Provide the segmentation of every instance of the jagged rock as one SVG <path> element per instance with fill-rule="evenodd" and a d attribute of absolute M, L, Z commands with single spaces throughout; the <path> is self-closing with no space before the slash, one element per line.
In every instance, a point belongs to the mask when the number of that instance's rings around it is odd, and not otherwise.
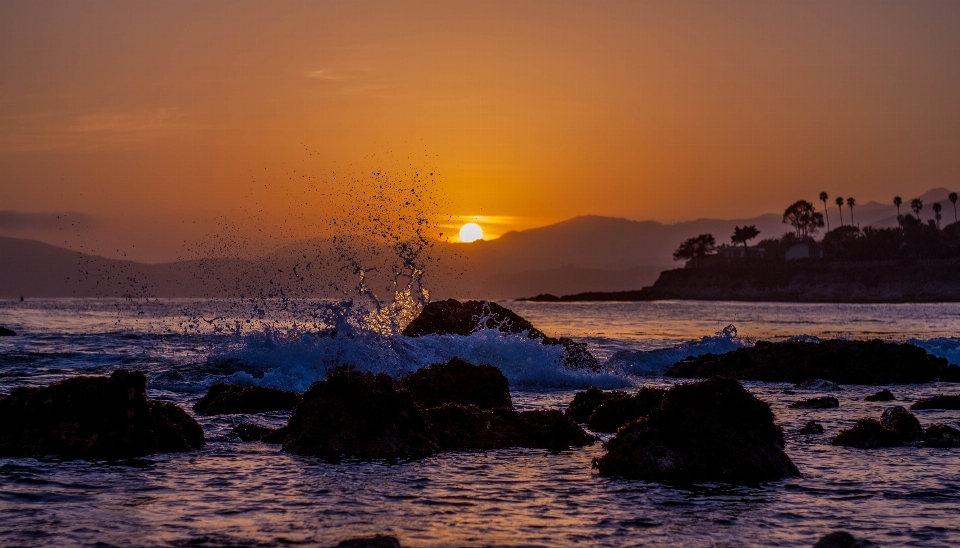
<path fill-rule="evenodd" d="M 9 329 L 2 326 L 0 326 L 0 336 L 14 336 L 18 335 L 14 331 Z"/>
<path fill-rule="evenodd" d="M 467 336 L 481 329 L 496 329 L 502 333 L 517 334 L 525 333 L 530 338 L 540 340 L 543 345 L 561 346 L 565 349 L 563 362 L 568 368 L 599 370 L 601 366 L 599 362 L 587 349 L 585 344 L 576 342 L 566 337 L 548 337 L 529 322 L 514 312 L 494 302 L 472 300 L 463 302 L 452 299 L 428 303 L 416 318 L 402 330 L 401 334 L 410 337 L 417 337 L 434 334 Z"/>
<path fill-rule="evenodd" d="M 797 401 L 789 406 L 790 408 L 807 409 L 816 409 L 835 408 L 839 407 L 839 402 L 837 398 L 830 396 L 825 396 Z"/>
<path fill-rule="evenodd" d="M 878 402 L 892 401 L 896 399 L 893 394 L 887 389 L 884 389 L 876 393 L 865 397 L 863 401 Z"/>
<path fill-rule="evenodd" d="M 243 441 L 249 442 L 252 441 L 264 441 L 274 438 L 280 430 L 285 430 L 286 427 L 278 428 L 270 428 L 248 423 L 241 423 L 231 430 L 230 434 L 238 437 Z M 282 443 L 282 441 L 275 441 L 269 443 Z"/>
<path fill-rule="evenodd" d="M 593 462 L 601 475 L 623 477 L 678 484 L 690 484 L 714 481 L 738 484 L 749 484 L 801 475 L 784 451 L 783 431 L 776 424 L 769 406 L 745 390 L 737 381 L 727 378 L 712 378 L 705 381 L 674 386 L 665 394 L 661 406 L 645 417 L 620 429 L 614 438 L 606 443 L 607 453 Z"/>
<path fill-rule="evenodd" d="M 401 548 L 401 545 L 396 537 L 380 535 L 376 535 L 372 537 L 368 537 L 344 540 L 337 544 L 335 548 Z"/>
<path fill-rule="evenodd" d="M 738 349 L 721 355 L 709 354 L 687 358 L 673 365 L 664 375 L 676 378 L 693 378 L 723 375 L 743 380 L 798 383 L 813 378 L 844 384 L 908 384 L 938 381 L 960 382 L 960 367 L 948 363 L 946 359 L 930 355 L 922 348 L 909 344 L 888 343 L 878 340 L 864 341 L 826 340 L 821 342 L 789 341 L 774 343 L 759 341 L 752 347 Z"/>
<path fill-rule="evenodd" d="M 870 540 L 858 539 L 849 533 L 842 531 L 838 531 L 830 533 L 819 539 L 813 548 L 873 548 L 879 546 Z"/>
<path fill-rule="evenodd" d="M 542 448 L 557 451 L 591 444 L 596 440 L 570 418 L 556 410 L 518 412 L 512 409 L 502 408 L 484 410 L 472 405 L 447 404 L 428 411 L 432 430 L 441 448 L 450 451 L 481 451 L 512 447 Z"/>
<path fill-rule="evenodd" d="M 252 414 L 273 411 L 292 410 L 298 405 L 302 397 L 299 393 L 264 387 L 244 385 L 237 383 L 227 385 L 219 382 L 210 386 L 206 394 L 194 404 L 193 408 L 198 415 L 207 416 L 226 414 Z"/>
<path fill-rule="evenodd" d="M 822 434 L 824 430 L 823 426 L 813 420 L 811 420 L 803 427 L 799 431 L 800 434 L 807 435 L 813 435 Z"/>
<path fill-rule="evenodd" d="M 202 427 L 182 409 L 172 404 L 146 399 L 146 377 L 139 371 L 117 370 L 108 377 L 92 376 L 73 377 L 42 388 L 18 387 L 0 401 L 0 456 L 55 456 L 64 458 L 101 459 L 109 460 L 142 456 L 158 453 L 189 451 L 205 445 Z"/>
<path fill-rule="evenodd" d="M 512 407 L 508 380 L 497 367 L 485 364 L 474 365 L 458 358 L 454 358 L 447 362 L 435 364 L 417 370 L 404 378 L 402 384 L 424 408 L 438 407 L 446 403 L 457 403 L 463 405 L 474 405 L 482 409 L 488 409 L 496 407 Z"/>
<path fill-rule="evenodd" d="M 625 391 L 616 390 L 605 392 L 601 389 L 596 387 L 590 387 L 586 391 L 577 393 L 569 405 L 565 412 L 570 417 L 578 423 L 587 423 L 590 417 L 593 413 L 601 404 L 610 399 L 623 398 L 630 397 Z"/>
<path fill-rule="evenodd" d="M 832 442 L 833 445 L 861 448 L 865 449 L 905 445 L 920 438 L 923 434 L 922 428 L 916 417 L 900 406 L 885 409 L 879 421 L 868 418 L 861 418 L 852 428 L 840 431 Z"/>
<path fill-rule="evenodd" d="M 393 378 L 384 374 L 376 375 L 344 369 L 330 372 L 326 380 L 314 383 L 303 395 L 303 399 L 291 416 L 283 449 L 296 454 L 319 457 L 331 462 L 338 462 L 343 458 L 353 457 L 362 460 L 405 460 L 423 458 L 441 450 L 428 428 L 427 418 L 410 393 L 402 388 Z"/>
<path fill-rule="evenodd" d="M 822 379 L 810 379 L 803 382 L 795 384 L 795 388 L 800 389 L 822 391 L 843 391 L 844 389 L 839 384 Z"/>
<path fill-rule="evenodd" d="M 911 410 L 928 410 L 932 409 L 951 410 L 960 410 L 960 395 L 938 395 L 930 398 L 921 398 L 911 406 Z"/>
<path fill-rule="evenodd" d="M 943 424 L 934 424 L 925 431 L 923 437 L 923 444 L 928 447 L 945 448 L 956 448 L 960 447 L 960 430 Z"/>
<path fill-rule="evenodd" d="M 635 395 L 618 398 L 609 398 L 598 406 L 590 416 L 588 425 L 591 430 L 598 432 L 611 433 L 615 432 L 621 427 L 648 414 L 654 409 L 660 406 L 664 395 L 666 391 L 658 388 L 643 387 Z"/>
<path fill-rule="evenodd" d="M 923 434 L 922 427 L 917 417 L 901 406 L 895 406 L 884 410 L 881 416 L 880 422 L 883 426 L 896 432 L 906 441 L 912 441 L 920 438 Z"/>
<path fill-rule="evenodd" d="M 270 444 L 283 444 L 286 442 L 289 430 L 288 426 L 284 426 L 274 430 L 271 432 L 264 435 L 260 441 Z"/>

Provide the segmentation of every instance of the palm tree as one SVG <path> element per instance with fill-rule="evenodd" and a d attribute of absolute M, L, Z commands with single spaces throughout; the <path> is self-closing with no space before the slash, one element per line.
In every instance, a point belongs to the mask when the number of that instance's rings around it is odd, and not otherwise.
<path fill-rule="evenodd" d="M 955 214 L 955 223 L 958 221 L 957 216 L 957 206 L 956 206 L 958 199 L 958 193 L 956 192 L 951 192 L 948 196 L 949 201 L 953 204 L 953 206 Z"/>
<path fill-rule="evenodd" d="M 820 200 L 824 203 L 826 219 L 827 229 L 828 233 L 830 230 L 829 217 L 827 209 L 827 201 L 829 197 L 826 192 L 821 192 L 819 195 Z"/>
<path fill-rule="evenodd" d="M 897 218 L 898 222 L 902 227 L 902 218 L 900 214 L 900 207 L 903 203 L 903 199 L 899 196 L 895 196 L 892 203 L 896 206 L 897 210 Z"/>
<path fill-rule="evenodd" d="M 853 215 L 853 209 L 856 204 L 855 198 L 851 197 L 847 198 L 846 202 L 850 209 L 850 216 L 851 226 L 855 225 L 854 224 Z"/>
<path fill-rule="evenodd" d="M 920 219 L 920 212 L 923 208 L 923 202 L 920 198 L 916 198 L 911 200 L 910 206 L 916 215 L 918 220 Z"/>
<path fill-rule="evenodd" d="M 935 214 L 935 218 L 938 230 L 940 227 L 940 221 L 942 218 L 941 214 L 942 206 L 939 202 L 935 202 L 932 206 L 932 208 Z"/>
<path fill-rule="evenodd" d="M 841 226 L 843 226 L 842 213 L 842 208 L 844 204 L 844 199 L 841 197 L 837 197 L 835 201 L 836 204 L 840 213 L 840 220 Z"/>

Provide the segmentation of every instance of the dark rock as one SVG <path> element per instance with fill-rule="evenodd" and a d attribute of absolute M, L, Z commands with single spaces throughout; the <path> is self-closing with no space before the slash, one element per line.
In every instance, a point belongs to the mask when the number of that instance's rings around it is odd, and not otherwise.
<path fill-rule="evenodd" d="M 677 484 L 690 484 L 714 481 L 738 484 L 748 484 L 801 475 L 783 450 L 784 444 L 783 433 L 768 405 L 747 392 L 737 381 L 727 378 L 712 378 L 705 381 L 674 386 L 665 394 L 661 406 L 643 418 L 620 429 L 614 438 L 606 443 L 607 454 L 595 460 L 594 465 L 603 476 L 616 476 Z"/>
<path fill-rule="evenodd" d="M 563 346 L 565 350 L 563 364 L 574 369 L 586 368 L 596 371 L 600 369 L 600 362 L 587 351 L 586 345 L 564 337 L 554 338 L 548 337 L 529 322 L 514 312 L 494 302 L 482 301 L 469 301 L 461 302 L 453 299 L 428 303 L 417 317 L 401 331 L 403 336 L 416 337 L 435 334 L 440 335 L 456 335 L 467 336 L 482 329 L 496 329 L 502 333 L 513 334 L 525 333 L 530 338 L 540 340 L 542 344 Z"/>
<path fill-rule="evenodd" d="M 884 410 L 881 416 L 880 422 L 883 426 L 896 432 L 906 441 L 912 441 L 920 438 L 923 434 L 922 426 L 916 416 L 911 413 L 901 406 L 896 406 Z"/>
<path fill-rule="evenodd" d="M 6 328 L 2 326 L 0 326 L 0 336 L 15 336 L 18 334 L 12 330 Z"/>
<path fill-rule="evenodd" d="M 597 408 L 603 403 L 609 399 L 630 397 L 626 392 L 617 390 L 606 392 L 599 388 L 595 387 L 590 387 L 586 391 L 577 393 L 569 405 L 565 412 L 570 417 L 578 423 L 587 423 L 590 417 Z"/>
<path fill-rule="evenodd" d="M 852 428 L 840 431 L 832 442 L 833 445 L 853 447 L 865 449 L 900 446 L 918 439 L 924 434 L 917 418 L 901 406 L 897 406 L 884 411 L 880 421 L 868 418 L 861 418 Z"/>
<path fill-rule="evenodd" d="M 588 425 L 591 430 L 598 432 L 611 433 L 616 432 L 619 428 L 648 414 L 654 409 L 660 406 L 664 395 L 666 391 L 662 389 L 643 387 L 635 395 L 618 398 L 609 398 L 597 407 L 590 417 Z"/>
<path fill-rule="evenodd" d="M 457 404 L 447 404 L 428 411 L 432 430 L 441 448 L 450 451 L 481 451 L 512 447 L 541 448 L 556 451 L 592 444 L 596 440 L 570 418 L 557 410 L 517 412 L 513 409 L 501 408 L 483 410 L 475 406 L 464 406 Z"/>
<path fill-rule="evenodd" d="M 835 408 L 839 407 L 839 402 L 837 398 L 830 396 L 825 396 L 797 401 L 789 406 L 790 408 L 807 409 L 816 409 Z"/>
<path fill-rule="evenodd" d="M 811 420 L 803 427 L 799 431 L 800 434 L 807 435 L 813 435 L 822 434 L 824 431 L 824 427 L 815 421 Z"/>
<path fill-rule="evenodd" d="M 410 393 L 405 390 L 390 376 L 383 374 L 376 375 L 344 369 L 338 369 L 330 373 L 327 379 L 311 385 L 289 420 L 287 436 L 282 449 L 296 454 L 319 457 L 331 462 L 338 462 L 345 457 L 352 457 L 362 460 L 384 459 L 390 461 L 424 458 L 440 450 L 428 428 L 427 418 Z"/>
<path fill-rule="evenodd" d="M 231 430 L 230 434 L 236 436 L 242 440 L 247 442 L 254 441 L 260 441 L 266 436 L 275 432 L 279 429 L 265 427 L 249 423 L 241 423 Z"/>
<path fill-rule="evenodd" d="M 960 367 L 948 363 L 945 359 L 928 354 L 924 349 L 910 344 L 889 343 L 878 340 L 864 341 L 826 340 L 821 342 L 787 341 L 775 343 L 759 341 L 752 347 L 738 349 L 721 355 L 709 354 L 687 358 L 673 365 L 664 375 L 676 378 L 693 378 L 723 375 L 743 380 L 798 383 L 812 378 L 823 379 L 842 384 L 908 384 L 930 382 L 937 380 L 960 382 Z"/>
<path fill-rule="evenodd" d="M 943 424 L 934 424 L 925 431 L 923 437 L 923 444 L 928 447 L 945 448 L 956 448 L 960 447 L 960 430 Z"/>
<path fill-rule="evenodd" d="M 298 405 L 302 397 L 299 393 L 264 387 L 244 385 L 237 383 L 232 384 L 216 383 L 211 385 L 206 394 L 194 404 L 194 411 L 198 414 L 204 416 L 227 414 L 251 414 L 275 411 L 292 410 Z"/>
<path fill-rule="evenodd" d="M 55 456 L 65 458 L 101 459 L 109 460 L 142 456 L 158 453 L 188 451 L 205 445 L 202 427 L 183 410 L 175 405 L 147 399 L 145 389 L 146 379 L 142 372 L 117 370 L 108 377 L 76 376 L 42 388 L 28 387 L 15 388 L 10 394 L 0 400 L 0 456 Z"/>
<path fill-rule="evenodd" d="M 932 409 L 953 410 L 960 410 L 960 395 L 938 395 L 930 398 L 921 398 L 911 406 L 911 410 L 928 410 Z"/>
<path fill-rule="evenodd" d="M 596 441 L 596 438 L 587 433 L 574 421 L 559 410 L 532 410 L 520 412 L 522 437 L 520 445 L 522 447 L 547 449 L 554 452 L 565 450 L 571 447 L 580 447 L 592 444 Z"/>
<path fill-rule="evenodd" d="M 887 389 L 884 389 L 876 393 L 865 397 L 863 401 L 878 402 L 892 401 L 896 399 L 893 394 Z"/>
<path fill-rule="evenodd" d="M 344 540 L 337 544 L 335 548 L 401 548 L 401 545 L 396 537 L 380 535 L 374 535 L 376 536 Z"/>
<path fill-rule="evenodd" d="M 402 384 L 424 408 L 438 407 L 446 403 L 457 403 L 463 405 L 474 405 L 482 409 L 488 409 L 496 407 L 512 407 L 508 380 L 497 367 L 485 364 L 474 365 L 458 358 L 454 358 L 447 362 L 436 364 L 417 370 L 403 379 Z"/>
<path fill-rule="evenodd" d="M 800 389 L 822 391 L 843 391 L 844 389 L 839 384 L 822 379 L 811 379 L 795 385 L 795 388 Z"/>
<path fill-rule="evenodd" d="M 270 444 L 285 444 L 289 430 L 288 426 L 283 426 L 274 430 L 271 432 L 264 435 L 260 441 Z"/>
<path fill-rule="evenodd" d="M 879 546 L 874 542 L 862 539 L 858 539 L 849 533 L 842 531 L 838 531 L 830 533 L 819 539 L 813 548 L 871 548 Z"/>

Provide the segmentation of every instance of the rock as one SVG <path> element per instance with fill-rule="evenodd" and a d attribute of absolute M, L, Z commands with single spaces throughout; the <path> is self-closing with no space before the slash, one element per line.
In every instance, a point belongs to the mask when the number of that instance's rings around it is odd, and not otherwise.
<path fill-rule="evenodd" d="M 274 430 L 271 432 L 264 435 L 260 440 L 265 443 L 272 444 L 285 444 L 290 429 L 286 426 L 283 426 Z"/>
<path fill-rule="evenodd" d="M 858 539 L 849 533 L 842 531 L 838 531 L 827 534 L 816 542 L 813 548 L 871 548 L 879 546 L 876 543 L 862 539 Z"/>
<path fill-rule="evenodd" d="M 813 435 L 822 434 L 824 430 L 823 426 L 813 420 L 811 420 L 803 427 L 799 431 L 800 434 L 807 435 Z"/>
<path fill-rule="evenodd" d="M 938 395 L 930 398 L 921 398 L 911 406 L 911 410 L 928 410 L 932 409 L 953 410 L 960 410 L 960 395 Z"/>
<path fill-rule="evenodd" d="M 884 389 L 876 393 L 865 397 L 863 401 L 878 402 L 892 401 L 896 399 L 893 394 L 887 389 Z"/>
<path fill-rule="evenodd" d="M 76 376 L 42 388 L 28 387 L 16 388 L 0 401 L 0 455 L 22 457 L 54 456 L 71 459 L 108 460 L 137 457 L 158 453 L 189 451 L 205 445 L 202 427 L 182 409 L 172 404 L 146 399 L 146 377 L 139 371 L 117 370 L 108 377 L 94 376 Z"/>
<path fill-rule="evenodd" d="M 960 430 L 943 424 L 934 424 L 925 431 L 923 437 L 923 444 L 928 447 L 945 448 L 956 448 L 960 447 Z"/>
<path fill-rule="evenodd" d="M 923 434 L 922 426 L 916 416 L 911 413 L 901 406 L 895 406 L 884 410 L 881 416 L 880 422 L 883 426 L 896 432 L 906 441 L 912 441 L 920 438 Z"/>
<path fill-rule="evenodd" d="M 544 345 L 563 346 L 565 350 L 563 360 L 564 365 L 573 369 L 590 369 L 597 372 L 601 366 L 599 362 L 587 349 L 585 344 L 576 342 L 566 337 L 553 338 L 548 337 L 529 322 L 514 312 L 494 302 L 482 301 L 471 301 L 460 302 L 454 299 L 428 303 L 416 318 L 402 330 L 401 335 L 415 337 L 430 335 L 456 335 L 467 336 L 482 329 L 494 329 L 507 334 L 525 334 L 530 338 L 539 340 Z"/>
<path fill-rule="evenodd" d="M 569 417 L 556 410 L 517 412 L 513 409 L 499 408 L 484 410 L 472 405 L 447 404 L 428 411 L 432 431 L 444 451 L 482 451 L 513 447 L 542 448 L 557 452 L 594 443 L 596 439 L 587 433 Z"/>
<path fill-rule="evenodd" d="M 960 382 L 960 367 L 948 363 L 946 359 L 930 355 L 922 348 L 909 344 L 888 343 L 878 340 L 864 341 L 826 340 L 821 342 L 789 341 L 774 343 L 759 341 L 752 347 L 738 349 L 721 355 L 709 354 L 687 358 L 673 365 L 664 375 L 675 378 L 694 378 L 723 375 L 742 380 L 797 383 L 810 379 L 822 379 L 841 384 L 907 384 L 931 382 L 937 380 Z"/>
<path fill-rule="evenodd" d="M 897 406 L 884 410 L 880 421 L 868 418 L 862 418 L 850 429 L 840 431 L 832 442 L 833 445 L 853 447 L 865 449 L 900 446 L 919 439 L 923 434 L 922 428 L 915 416 L 901 406 Z"/>
<path fill-rule="evenodd" d="M 661 406 L 645 417 L 620 429 L 616 436 L 605 444 L 607 453 L 593 462 L 603 476 L 615 476 L 684 485 L 713 481 L 737 484 L 750 484 L 800 475 L 796 467 L 785 453 L 783 433 L 768 405 L 747 392 L 737 381 L 727 378 L 712 378 L 705 381 L 674 386 L 665 394 Z"/>
<path fill-rule="evenodd" d="M 249 423 L 241 423 L 231 430 L 230 434 L 235 436 L 246 442 L 255 441 L 261 441 L 265 437 L 278 431 L 279 429 L 265 427 Z"/>
<path fill-rule="evenodd" d="M 344 540 L 337 544 L 335 548 L 401 548 L 401 545 L 396 537 L 380 535 L 376 535 L 372 537 L 368 537 Z"/>
<path fill-rule="evenodd" d="M 609 398 L 598 406 L 589 418 L 589 429 L 598 432 L 611 433 L 615 432 L 621 427 L 648 414 L 654 409 L 660 406 L 664 395 L 666 391 L 662 389 L 643 387 L 635 395 L 618 398 Z"/>
<path fill-rule="evenodd" d="M 843 391 L 844 389 L 839 384 L 822 379 L 810 379 L 800 383 L 796 384 L 795 388 L 800 389 L 820 391 Z"/>
<path fill-rule="evenodd" d="M 839 402 L 837 398 L 830 396 L 825 396 L 797 401 L 789 406 L 790 408 L 807 409 L 816 409 L 835 408 L 839 407 Z"/>
<path fill-rule="evenodd" d="M 402 384 L 424 408 L 438 407 L 446 403 L 457 403 L 463 405 L 474 405 L 482 409 L 488 409 L 496 407 L 512 407 L 508 380 L 497 367 L 485 364 L 474 365 L 458 358 L 454 358 L 447 362 L 435 364 L 417 370 L 404 378 Z"/>
<path fill-rule="evenodd" d="M 298 405 L 302 397 L 299 393 L 264 387 L 244 385 L 237 383 L 227 385 L 219 382 L 210 386 L 206 394 L 194 404 L 193 408 L 198 415 L 207 416 L 226 414 L 251 414 L 275 411 L 292 410 Z"/>
<path fill-rule="evenodd" d="M 580 447 L 592 444 L 596 441 L 595 437 L 587 433 L 574 421 L 558 410 L 533 410 L 520 412 L 522 437 L 520 447 L 548 449 L 554 453 L 574 447 Z"/>
<path fill-rule="evenodd" d="M 609 399 L 614 398 L 625 398 L 629 397 L 626 392 L 617 390 L 606 392 L 599 388 L 595 387 L 590 387 L 586 391 L 577 393 L 569 405 L 565 412 L 570 417 L 578 423 L 584 424 L 588 422 L 590 417 L 597 408 L 603 403 Z"/>
<path fill-rule="evenodd" d="M 6 328 L 2 326 L 0 326 L 0 336 L 15 336 L 18 334 L 12 330 Z"/>
<path fill-rule="evenodd" d="M 351 457 L 363 460 L 406 460 L 423 458 L 441 450 L 428 428 L 427 418 L 410 393 L 405 390 L 390 376 L 383 374 L 376 375 L 344 369 L 330 372 L 326 380 L 314 383 L 303 395 L 303 399 L 291 416 L 283 450 L 300 455 L 315 456 L 334 463 Z"/>

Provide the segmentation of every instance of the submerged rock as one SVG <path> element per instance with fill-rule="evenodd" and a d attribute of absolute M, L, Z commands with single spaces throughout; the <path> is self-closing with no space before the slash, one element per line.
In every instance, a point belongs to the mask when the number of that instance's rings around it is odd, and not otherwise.
<path fill-rule="evenodd" d="M 785 453 L 783 433 L 768 405 L 745 390 L 737 381 L 727 378 L 713 378 L 700 382 L 677 385 L 667 391 L 659 408 L 652 411 L 649 415 L 620 429 L 615 437 L 606 443 L 607 453 L 593 462 L 603 476 L 615 476 L 676 484 L 690 484 L 713 481 L 740 484 L 750 484 L 800 475 L 796 467 Z"/>
<path fill-rule="evenodd" d="M 813 548 L 873 548 L 879 546 L 871 541 L 856 538 L 849 533 L 842 531 L 839 531 L 830 533 L 819 539 Z"/>
<path fill-rule="evenodd" d="M 918 439 L 924 434 L 922 428 L 916 417 L 904 408 L 900 406 L 885 409 L 879 421 L 869 418 L 861 418 L 852 428 L 840 431 L 831 443 L 835 445 L 867 449 L 905 445 Z"/>
<path fill-rule="evenodd" d="M 887 389 L 884 389 L 880 391 L 871 395 L 865 397 L 863 401 L 878 402 L 892 401 L 896 399 L 893 394 Z"/>
<path fill-rule="evenodd" d="M 193 409 L 198 415 L 207 416 L 226 414 L 251 414 L 275 411 L 292 410 L 299 404 L 302 396 L 298 393 L 271 388 L 245 385 L 237 383 L 231 384 L 218 383 L 210 386 L 206 394 L 194 404 Z"/>
<path fill-rule="evenodd" d="M 774 343 L 759 341 L 752 347 L 738 349 L 721 355 L 709 354 L 687 358 L 673 365 L 664 375 L 676 378 L 693 378 L 723 375 L 742 380 L 797 383 L 813 378 L 844 384 L 908 384 L 938 381 L 960 382 L 960 367 L 948 363 L 946 359 L 934 356 L 917 346 L 909 344 L 888 343 L 880 340 L 852 341 L 835 339 L 820 342 L 788 341 Z"/>
<path fill-rule="evenodd" d="M 588 424 L 590 429 L 597 432 L 611 433 L 616 432 L 619 428 L 648 414 L 654 409 L 660 406 L 664 395 L 666 391 L 658 388 L 643 387 L 635 395 L 616 398 L 612 397 L 600 404 L 594 411 L 589 418 Z"/>
<path fill-rule="evenodd" d="M 63 458 L 102 459 L 108 460 L 143 456 L 158 453 L 190 451 L 204 445 L 203 428 L 182 409 L 172 404 L 146 399 L 146 377 L 139 371 L 117 370 L 108 377 L 94 376 L 76 376 L 42 388 L 28 387 L 16 388 L 0 401 L 0 456 L 55 456 Z"/>
<path fill-rule="evenodd" d="M 580 447 L 594 443 L 596 439 L 587 433 L 569 417 L 556 410 L 518 412 L 512 409 L 500 408 L 485 410 L 471 405 L 448 404 L 428 410 L 432 431 L 443 451 L 482 451 L 513 447 L 540 448 L 557 452 L 574 447 Z"/>
<path fill-rule="evenodd" d="M 625 391 L 616 390 L 605 392 L 601 389 L 596 387 L 589 387 L 586 391 L 577 393 L 565 411 L 568 416 L 578 423 L 584 424 L 588 422 L 594 411 L 603 403 L 611 399 L 630 397 Z"/>
<path fill-rule="evenodd" d="M 14 336 L 18 335 L 14 331 L 9 329 L 2 326 L 0 326 L 0 336 Z"/>
<path fill-rule="evenodd" d="M 575 422 L 559 410 L 531 410 L 520 412 L 522 434 L 521 447 L 546 449 L 555 452 L 575 447 L 580 447 L 593 444 L 597 438 L 587 433 Z"/>
<path fill-rule="evenodd" d="M 282 444 L 285 440 L 287 431 L 287 427 L 275 428 L 270 428 L 248 423 L 241 423 L 231 430 L 230 434 L 236 436 L 245 442 L 260 441 L 267 443 Z"/>
<path fill-rule="evenodd" d="M 881 416 L 880 422 L 883 426 L 896 432 L 906 441 L 912 441 L 920 438 L 923 434 L 922 427 L 917 417 L 901 406 L 895 406 L 884 410 Z"/>
<path fill-rule="evenodd" d="M 428 427 L 427 418 L 410 393 L 402 388 L 397 381 L 385 374 L 374 375 L 369 373 L 340 369 L 330 373 L 326 380 L 314 383 L 303 395 L 303 399 L 291 416 L 283 449 L 296 454 L 319 457 L 333 463 L 351 457 L 363 460 L 405 460 L 423 458 L 441 450 Z"/>
<path fill-rule="evenodd" d="M 816 409 L 835 408 L 839 407 L 839 402 L 837 398 L 830 396 L 825 396 L 797 401 L 789 406 L 790 408 L 807 409 Z"/>
<path fill-rule="evenodd" d="M 817 422 L 812 420 L 799 430 L 799 434 L 808 435 L 813 435 L 822 434 L 824 430 L 823 426 Z"/>
<path fill-rule="evenodd" d="M 344 540 L 337 544 L 334 548 L 401 548 L 401 545 L 396 537 L 381 535 L 374 535 L 376 536 Z"/>
<path fill-rule="evenodd" d="M 923 442 L 925 446 L 939 448 L 956 448 L 960 447 L 960 430 L 944 424 L 934 424 L 925 431 L 923 437 Z"/>
<path fill-rule="evenodd" d="M 843 391 L 844 389 L 839 384 L 822 379 L 810 379 L 795 385 L 795 388 L 800 389 L 822 391 Z"/>
<path fill-rule="evenodd" d="M 447 362 L 435 364 L 415 371 L 404 378 L 402 384 L 424 408 L 438 407 L 447 403 L 455 403 L 463 405 L 474 405 L 482 409 L 488 409 L 498 407 L 512 407 L 508 380 L 498 368 L 486 364 L 474 365 L 458 358 L 454 358 Z"/>
<path fill-rule="evenodd" d="M 911 407 L 912 410 L 928 410 L 932 409 L 951 410 L 960 410 L 960 395 L 939 395 L 929 398 L 922 398 L 915 402 Z"/>
<path fill-rule="evenodd" d="M 529 338 L 538 340 L 544 345 L 563 346 L 564 350 L 563 364 L 570 368 L 600 370 L 600 362 L 587 349 L 585 344 L 576 342 L 566 337 L 548 337 L 529 322 L 514 312 L 494 302 L 473 300 L 461 302 L 453 299 L 428 303 L 416 318 L 402 330 L 401 335 L 415 337 L 430 335 L 456 335 L 467 336 L 482 329 L 494 329 L 507 334 L 526 334 Z"/>

